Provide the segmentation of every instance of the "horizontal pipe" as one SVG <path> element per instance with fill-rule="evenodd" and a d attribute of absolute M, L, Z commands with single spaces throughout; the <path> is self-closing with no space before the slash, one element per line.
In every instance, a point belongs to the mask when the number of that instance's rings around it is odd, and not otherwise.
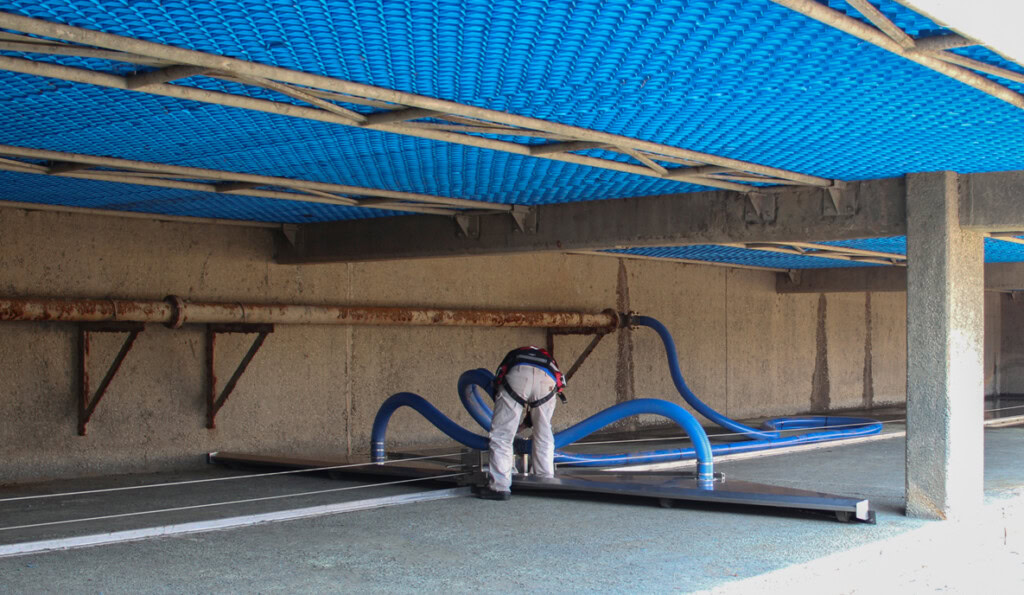
<path fill-rule="evenodd" d="M 464 310 L 423 308 L 322 305 L 259 304 L 191 302 L 172 296 L 163 301 L 153 300 L 13 298 L 0 298 L 0 321 L 106 322 L 115 321 L 161 323 L 174 327 L 184 324 L 236 323 L 259 324 L 306 324 L 511 327 L 532 328 L 571 328 L 614 329 L 619 326 L 619 316 L 613 309 L 598 313 L 500 310 Z"/>

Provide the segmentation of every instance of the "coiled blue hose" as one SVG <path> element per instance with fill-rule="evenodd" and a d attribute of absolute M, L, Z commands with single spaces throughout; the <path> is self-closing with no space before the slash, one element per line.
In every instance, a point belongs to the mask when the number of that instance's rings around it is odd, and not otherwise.
<path fill-rule="evenodd" d="M 556 449 L 564 447 L 624 418 L 642 414 L 656 414 L 672 419 L 691 437 L 694 447 L 619 454 L 581 454 L 556 451 L 555 462 L 576 466 L 599 466 L 637 464 L 693 459 L 698 459 L 698 477 L 707 480 L 712 478 L 712 455 L 756 451 L 875 434 L 881 431 L 882 424 L 876 420 L 833 416 L 785 417 L 766 421 L 760 429 L 752 428 L 722 415 L 698 399 L 687 386 L 680 370 L 675 344 L 667 328 L 653 317 L 634 316 L 631 323 L 654 329 L 662 340 L 665 349 L 671 376 L 678 392 L 691 407 L 716 424 L 753 440 L 711 445 L 704 430 L 691 414 L 676 404 L 656 399 L 636 399 L 610 407 L 554 435 Z M 415 409 L 449 437 L 471 448 L 486 450 L 489 446 L 489 439 L 463 428 L 447 417 L 419 395 L 405 392 L 393 395 L 380 408 L 373 424 L 371 457 L 373 461 L 383 461 L 386 455 L 384 445 L 387 425 L 393 412 L 404 405 Z M 492 411 L 478 391 L 482 388 L 493 401 L 491 371 L 482 368 L 465 372 L 459 377 L 458 390 L 460 400 L 471 416 L 486 431 L 490 431 Z M 514 450 L 518 453 L 530 452 L 532 441 L 515 439 Z M 781 431 L 795 429 L 823 430 L 805 434 L 782 437 Z"/>
<path fill-rule="evenodd" d="M 739 442 L 711 445 L 711 455 L 750 452 L 876 434 L 881 430 L 881 423 L 873 419 L 832 416 L 809 416 L 805 417 L 782 417 L 765 421 L 762 425 L 764 438 Z M 697 454 L 694 448 L 682 448 L 617 454 L 584 454 L 556 451 L 555 462 L 572 466 L 595 467 L 614 465 L 632 465 L 695 459 Z M 459 377 L 458 390 L 463 403 L 483 429 L 489 431 L 492 412 L 479 394 L 480 388 L 493 399 L 491 389 L 492 373 L 484 368 L 465 372 Z M 581 422 L 555 435 L 555 447 L 561 448 L 577 441 L 619 419 L 642 413 L 665 414 L 655 410 L 634 412 L 614 419 L 600 417 L 606 412 L 620 412 L 628 409 L 617 409 L 634 401 L 647 402 L 672 403 L 653 399 L 638 399 L 614 406 Z M 782 437 L 780 431 L 803 429 L 823 430 L 827 428 L 832 430 Z M 517 440 L 515 452 L 529 452 L 530 442 Z M 678 422 L 687 432 L 695 443 L 697 431 Z M 709 410 L 708 406 L 696 401 Z"/>
<path fill-rule="evenodd" d="M 659 399 L 635 399 L 608 408 L 554 435 L 555 449 L 571 444 L 612 423 L 631 416 L 643 414 L 661 415 L 674 421 L 691 437 L 694 447 L 687 450 L 690 458 L 698 459 L 698 479 L 710 481 L 713 477 L 712 450 L 705 431 L 691 414 L 678 405 Z M 490 439 L 464 429 L 442 413 L 422 397 L 413 393 L 403 392 L 390 396 L 378 411 L 373 424 L 371 436 L 371 461 L 380 462 L 386 459 L 385 443 L 387 426 L 393 413 L 401 407 L 413 408 L 451 438 L 473 449 L 488 450 Z M 623 455 L 571 455 L 556 451 L 555 461 L 580 465 L 588 462 L 592 466 L 608 465 L 611 457 L 619 457 L 613 462 L 634 464 L 667 460 L 670 451 L 657 451 L 653 453 L 635 453 Z M 490 414 L 490 410 L 473 390 L 460 391 L 465 404 L 468 400 L 473 407 L 480 407 Z M 531 453 L 532 440 L 515 439 L 514 451 L 518 453 Z M 468 376 L 483 379 L 484 375 L 475 375 L 478 369 L 464 373 L 459 383 Z"/>

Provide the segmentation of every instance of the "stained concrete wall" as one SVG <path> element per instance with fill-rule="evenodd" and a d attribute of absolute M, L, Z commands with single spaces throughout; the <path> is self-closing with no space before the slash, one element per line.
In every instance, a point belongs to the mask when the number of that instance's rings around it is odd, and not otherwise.
<path fill-rule="evenodd" d="M 998 299 L 1002 318 L 1001 333 L 998 338 L 1000 346 L 998 361 L 996 365 L 998 369 L 996 376 L 998 380 L 997 393 L 1005 395 L 1015 395 L 1024 394 L 1024 300 L 1019 297 L 1014 298 L 1013 294 L 999 294 Z"/>
<path fill-rule="evenodd" d="M 1003 350 L 1003 300 L 1009 298 L 1008 294 L 991 291 L 985 293 L 984 317 L 984 387 L 985 395 L 1000 395 L 1000 385 L 1003 380 L 1000 373 L 1003 368 L 1002 361 L 1005 357 Z M 1011 326 L 1010 333 L 1014 332 Z M 1012 318 L 1008 320 L 1012 323 Z"/>
<path fill-rule="evenodd" d="M 290 266 L 273 264 L 271 229 L 160 222 L 1 208 L 0 213 L 0 293 L 11 296 L 161 299 L 170 293 L 194 300 L 573 310 L 631 310 L 656 317 L 670 327 L 678 343 L 681 366 L 691 388 L 711 406 L 737 419 L 903 402 L 905 391 L 905 305 L 903 294 L 776 294 L 774 273 L 663 262 L 552 254 L 378 263 Z M 454 382 L 464 369 L 493 366 L 514 345 L 545 342 L 543 330 L 371 327 L 277 326 L 218 416 L 216 430 L 205 429 L 204 333 L 200 326 L 174 330 L 148 324 L 91 420 L 86 437 L 76 436 L 76 328 L 73 324 L 0 322 L 0 406 L 0 481 L 199 465 L 207 451 L 228 450 L 319 456 L 359 456 L 367 452 L 371 422 L 379 405 L 393 392 L 412 391 L 423 395 L 465 427 L 476 427 L 459 404 Z M 649 328 L 606 336 L 570 384 L 570 402 L 556 412 L 556 426 L 565 427 L 609 405 L 633 397 L 678 398 L 668 375 L 661 343 Z M 407 447 L 445 444 L 439 432 L 412 411 L 402 410 L 393 417 L 388 445 Z M 218 374 L 223 382 L 247 348 L 250 337 L 228 334 L 218 340 Z M 93 351 L 92 378 L 99 378 L 120 345 L 118 336 L 98 336 Z M 588 337 L 558 336 L 555 351 L 566 368 L 589 341 Z M 645 418 L 621 424 L 628 428 L 661 420 Z"/>

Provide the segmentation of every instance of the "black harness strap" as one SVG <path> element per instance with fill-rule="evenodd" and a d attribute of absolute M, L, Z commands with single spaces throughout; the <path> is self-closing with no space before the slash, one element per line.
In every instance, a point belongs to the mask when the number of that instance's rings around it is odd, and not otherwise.
<path fill-rule="evenodd" d="M 563 394 L 559 392 L 557 386 L 550 392 L 543 397 L 534 401 L 528 401 L 511 388 L 507 380 L 503 378 L 501 386 L 513 400 L 523 406 L 525 414 L 524 418 L 519 428 L 532 428 L 533 423 L 532 421 L 531 410 L 541 406 L 552 398 L 557 394 L 563 403 L 567 401 Z"/>
<path fill-rule="evenodd" d="M 512 389 L 506 378 L 502 380 L 502 386 L 516 402 L 525 407 L 538 407 L 545 403 L 559 393 L 557 386 L 550 392 L 542 398 L 532 401 L 528 401 Z M 565 401 L 564 395 L 562 396 L 563 403 Z"/>

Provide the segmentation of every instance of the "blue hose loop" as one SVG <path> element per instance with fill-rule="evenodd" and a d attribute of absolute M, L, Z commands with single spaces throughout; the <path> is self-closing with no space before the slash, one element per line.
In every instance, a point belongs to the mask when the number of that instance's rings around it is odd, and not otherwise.
<path fill-rule="evenodd" d="M 748 441 L 711 445 L 704 430 L 690 413 L 678 405 L 660 399 L 636 399 L 610 407 L 554 435 L 556 449 L 577 441 L 610 424 L 633 415 L 648 414 L 660 415 L 673 420 L 691 437 L 694 447 L 619 454 L 577 454 L 555 450 L 555 462 L 575 466 L 607 466 L 611 464 L 628 465 L 697 459 L 698 478 L 703 486 L 709 486 L 713 479 L 713 456 L 778 448 L 874 434 L 881 431 L 882 423 L 872 419 L 831 416 L 785 417 L 765 421 L 760 431 L 727 418 L 700 401 L 687 386 L 680 371 L 674 342 L 667 328 L 655 319 L 643 316 L 632 317 L 633 324 L 653 328 L 663 340 L 673 381 L 680 394 L 689 405 L 716 424 L 753 439 Z M 395 409 L 405 406 L 415 409 L 449 437 L 471 448 L 486 450 L 489 446 L 489 439 L 466 430 L 447 417 L 420 396 L 412 393 L 397 393 L 384 402 L 373 423 L 371 458 L 375 463 L 386 459 L 385 442 L 386 427 Z M 494 397 L 491 386 L 493 374 L 488 370 L 481 368 L 463 373 L 458 382 L 459 399 L 476 422 L 489 433 L 493 412 L 478 391 L 482 388 L 493 401 Z M 526 453 L 531 451 L 532 441 L 515 439 L 514 452 Z M 798 429 L 820 430 L 812 433 L 783 437 L 781 431 Z"/>
<path fill-rule="evenodd" d="M 765 423 L 779 429 L 805 429 L 841 426 L 843 428 L 785 437 L 716 444 L 711 446 L 712 456 L 768 450 L 875 434 L 881 430 L 881 422 L 864 418 L 831 417 L 793 418 L 779 418 Z M 583 455 L 561 452 L 556 452 L 556 461 L 567 465 L 585 467 L 596 467 L 613 465 L 632 465 L 697 459 L 694 448 L 675 449 L 632 453 L 621 455 L 612 454 L 602 455 Z"/>
<path fill-rule="evenodd" d="M 712 447 L 706 433 L 694 416 L 680 406 L 665 400 L 644 398 L 627 401 L 614 405 L 554 435 L 555 449 L 560 448 L 573 443 L 619 420 L 636 415 L 647 414 L 659 415 L 670 419 L 680 426 L 689 436 L 693 444 L 693 448 L 687 449 L 691 454 L 690 458 L 696 457 L 698 461 L 698 479 L 713 479 Z M 683 449 L 650 452 L 603 455 L 585 455 L 556 452 L 556 462 L 572 463 L 579 466 L 606 466 L 611 462 L 619 462 L 631 464 L 676 460 L 677 453 Z"/>
<path fill-rule="evenodd" d="M 493 400 L 492 383 L 494 376 L 489 370 L 481 369 L 469 370 L 460 375 L 458 382 L 458 394 L 463 405 L 476 422 L 486 431 L 490 432 L 493 412 L 480 395 L 478 389 L 483 389 Z"/>
<path fill-rule="evenodd" d="M 417 411 L 449 437 L 471 448 L 479 450 L 486 450 L 490 447 L 488 437 L 477 435 L 463 428 L 446 416 L 421 396 L 408 392 L 401 392 L 391 396 L 382 404 L 375 417 L 372 428 L 371 437 L 371 462 L 383 462 L 386 458 L 385 441 L 388 422 L 395 411 L 402 407 L 409 407 Z"/>
<path fill-rule="evenodd" d="M 689 434 L 695 447 L 686 450 L 690 458 L 698 458 L 698 479 L 708 481 L 713 480 L 713 469 L 711 445 L 704 430 L 693 416 L 680 406 L 670 402 L 656 399 L 637 399 L 610 407 L 554 435 L 555 448 L 570 444 L 610 424 L 633 415 L 652 414 L 664 416 L 674 421 Z M 489 447 L 489 437 L 477 435 L 463 428 L 442 413 L 422 397 L 413 393 L 403 392 L 390 396 L 378 411 L 373 424 L 371 436 L 371 462 L 383 462 L 386 458 L 386 430 L 392 414 L 401 407 L 409 407 L 417 411 L 449 437 L 471 448 L 486 451 Z M 657 451 L 652 453 L 645 453 L 610 455 L 584 455 L 556 452 L 556 461 L 572 462 L 578 465 L 606 466 L 615 460 L 634 464 L 678 459 L 677 451 Z M 532 440 L 516 439 L 513 450 L 518 453 L 531 453 Z"/>
<path fill-rule="evenodd" d="M 683 450 L 687 459 L 698 458 L 698 474 L 713 478 L 710 444 L 705 431 L 691 414 L 678 405 L 664 400 L 646 399 L 638 399 L 615 405 L 592 416 L 554 435 L 556 449 L 573 443 L 612 423 L 633 415 L 648 414 L 662 415 L 676 422 L 691 438 L 695 445 L 694 449 L 661 450 L 652 452 L 594 455 L 570 454 L 556 451 L 555 461 L 580 466 L 607 466 L 612 463 L 637 464 L 678 460 Z M 492 373 L 484 368 L 464 372 L 459 378 L 458 389 L 461 402 L 470 414 L 485 430 L 490 431 L 491 410 L 483 402 L 476 391 L 477 387 L 483 388 L 493 400 L 491 389 Z M 525 441 L 516 452 L 529 452 L 533 441 Z"/>
<path fill-rule="evenodd" d="M 671 376 L 678 391 L 687 403 L 706 418 L 718 425 L 734 432 L 755 438 L 764 439 L 778 437 L 778 432 L 764 431 L 752 428 L 728 418 L 711 408 L 694 395 L 685 382 L 679 367 L 678 355 L 673 338 L 667 328 L 660 322 L 653 318 L 645 316 L 632 316 L 630 320 L 631 324 L 649 327 L 656 331 L 664 344 Z"/>

